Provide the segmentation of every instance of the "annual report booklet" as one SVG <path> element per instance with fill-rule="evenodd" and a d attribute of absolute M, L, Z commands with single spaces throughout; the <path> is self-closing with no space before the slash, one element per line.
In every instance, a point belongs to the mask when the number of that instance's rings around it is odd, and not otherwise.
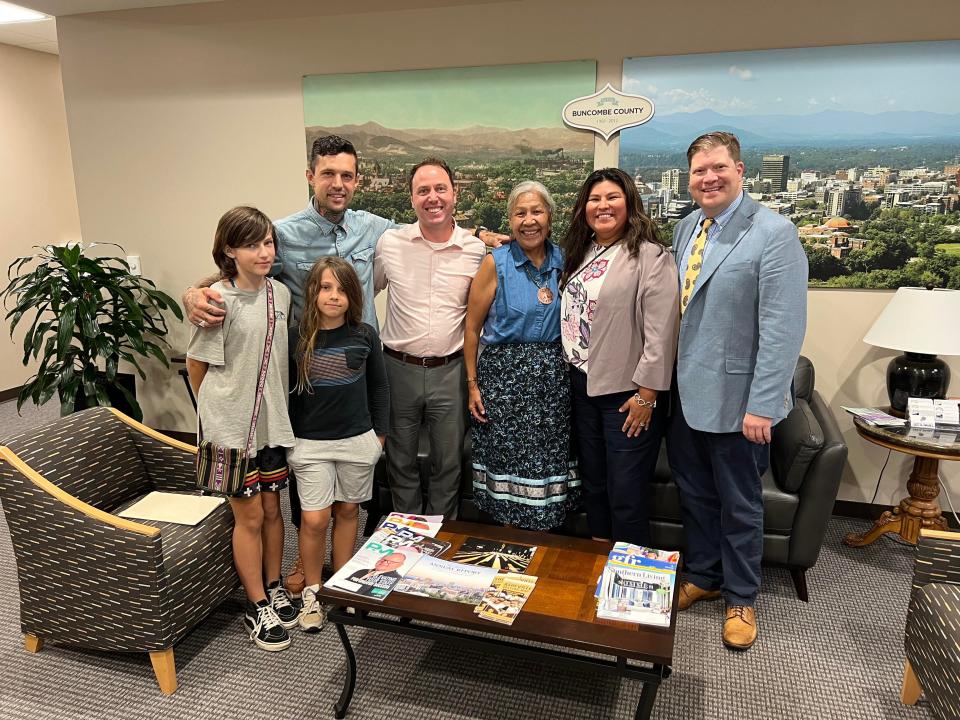
<path fill-rule="evenodd" d="M 671 618 L 671 607 L 679 557 L 679 553 L 617 542 L 609 554 L 596 590 L 597 618 L 664 626 L 669 626 Z"/>
<path fill-rule="evenodd" d="M 538 547 L 518 544 L 514 544 L 488 540 L 472 537 L 468 537 L 454 554 L 452 560 L 456 562 L 472 565 L 490 567 L 502 572 L 523 573 L 531 561 Z"/>
<path fill-rule="evenodd" d="M 512 623 L 533 591 L 537 580 L 536 576 L 531 576 L 515 573 L 500 573 L 493 580 L 492 584 L 486 591 L 474 611 L 481 618 L 508 625 Z"/>
<path fill-rule="evenodd" d="M 395 588 L 397 584 L 423 556 L 416 547 L 396 547 L 391 543 L 395 542 L 396 535 L 386 532 L 376 531 L 352 558 L 325 583 L 324 587 L 375 600 L 382 600 Z"/>
<path fill-rule="evenodd" d="M 447 600 L 475 605 L 479 603 L 484 594 L 498 573 L 496 569 L 461 564 L 423 555 L 420 559 L 395 587 L 398 592 L 437 599 Z"/>

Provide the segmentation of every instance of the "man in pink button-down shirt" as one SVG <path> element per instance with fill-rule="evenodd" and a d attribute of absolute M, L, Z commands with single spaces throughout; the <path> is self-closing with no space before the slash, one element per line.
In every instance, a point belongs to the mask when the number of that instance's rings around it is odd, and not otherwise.
<path fill-rule="evenodd" d="M 453 519 L 457 516 L 462 446 L 465 432 L 465 381 L 462 352 L 467 299 L 471 282 L 485 253 L 485 244 L 453 222 L 456 194 L 452 170 L 441 160 L 430 158 L 411 169 L 411 200 L 419 222 L 385 232 L 378 241 L 374 266 L 375 291 L 389 287 L 386 318 L 381 332 L 391 396 L 391 421 L 386 443 L 388 469 L 394 509 L 400 512 L 424 513 L 417 460 L 421 425 L 426 425 L 430 441 L 430 476 L 426 512 Z"/>

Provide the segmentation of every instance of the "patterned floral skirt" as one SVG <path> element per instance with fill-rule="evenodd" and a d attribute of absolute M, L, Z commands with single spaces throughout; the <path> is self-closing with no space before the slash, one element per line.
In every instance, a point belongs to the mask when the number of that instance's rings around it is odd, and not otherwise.
<path fill-rule="evenodd" d="M 485 345 L 478 361 L 478 385 L 487 415 L 487 423 L 473 422 L 473 488 L 476 505 L 499 522 L 533 530 L 544 530 L 561 526 L 567 513 L 579 501 L 580 483 L 571 454 L 570 429 L 570 385 L 559 342 Z"/>

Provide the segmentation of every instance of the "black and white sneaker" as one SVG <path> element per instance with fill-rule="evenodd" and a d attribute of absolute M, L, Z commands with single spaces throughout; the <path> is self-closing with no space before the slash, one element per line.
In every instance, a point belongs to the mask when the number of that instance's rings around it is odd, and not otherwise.
<path fill-rule="evenodd" d="M 262 600 L 259 604 L 247 603 L 244 619 L 244 624 L 252 641 L 261 648 L 268 651 L 280 651 L 289 647 L 291 640 L 289 635 L 281 623 L 274 610 L 267 600 Z"/>
<path fill-rule="evenodd" d="M 280 624 L 286 629 L 290 629 L 297 625 L 300 612 L 299 608 L 294 605 L 289 594 L 282 583 L 278 582 L 268 587 L 267 591 L 269 602 L 279 620 Z"/>

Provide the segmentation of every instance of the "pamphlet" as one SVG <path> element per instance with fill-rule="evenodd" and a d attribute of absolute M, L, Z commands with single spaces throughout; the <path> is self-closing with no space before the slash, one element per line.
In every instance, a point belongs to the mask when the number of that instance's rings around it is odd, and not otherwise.
<path fill-rule="evenodd" d="M 496 569 L 461 564 L 423 555 L 421 558 L 396 586 L 398 592 L 437 599 L 448 600 L 474 605 L 478 604 L 493 580 L 498 574 Z"/>
<path fill-rule="evenodd" d="M 868 424 L 880 427 L 890 426 L 891 427 L 897 427 L 906 425 L 905 419 L 895 417 L 877 409 L 873 408 L 862 408 L 841 406 L 841 408 L 847 412 L 860 418 Z"/>
<path fill-rule="evenodd" d="M 514 573 L 500 573 L 494 579 L 474 611 L 481 618 L 508 625 L 512 623 L 533 591 L 537 580 L 536 576 L 531 576 Z"/>
<path fill-rule="evenodd" d="M 494 568 L 501 572 L 523 573 L 531 561 L 538 547 L 518 544 L 513 544 L 488 540 L 472 537 L 468 537 L 454 554 L 452 560 L 456 562 L 472 565 Z"/>

